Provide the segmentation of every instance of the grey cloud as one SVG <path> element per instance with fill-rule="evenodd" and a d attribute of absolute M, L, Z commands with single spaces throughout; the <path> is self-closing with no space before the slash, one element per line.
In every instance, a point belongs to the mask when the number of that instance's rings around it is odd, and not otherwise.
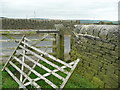
<path fill-rule="evenodd" d="M 117 19 L 116 15 L 117 13 L 117 0 L 88 0 L 90 1 L 86 0 L 18 0 L 4 0 L 4 4 L 2 8 L 3 8 L 3 14 L 4 16 L 13 17 L 24 17 L 28 16 L 29 17 L 33 17 L 34 15 L 34 11 L 36 12 L 36 16 L 39 17 L 57 18 L 67 18 L 65 19 L 72 18 L 97 18 L 112 19 Z"/>

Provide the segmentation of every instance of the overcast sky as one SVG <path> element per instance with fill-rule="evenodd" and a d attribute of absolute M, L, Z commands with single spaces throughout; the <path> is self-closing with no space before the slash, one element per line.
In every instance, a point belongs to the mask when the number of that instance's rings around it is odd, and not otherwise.
<path fill-rule="evenodd" d="M 120 0 L 1 0 L 0 3 L 0 16 L 12 17 L 19 18 L 29 18 L 33 17 L 46 18 L 63 19 L 92 19 L 109 20 L 118 20 L 118 1 Z"/>

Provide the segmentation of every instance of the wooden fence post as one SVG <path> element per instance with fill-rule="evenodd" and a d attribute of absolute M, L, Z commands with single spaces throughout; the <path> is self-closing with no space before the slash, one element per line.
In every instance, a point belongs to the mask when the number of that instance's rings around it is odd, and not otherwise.
<path fill-rule="evenodd" d="M 57 37 L 56 38 L 57 34 L 54 34 L 53 36 L 55 40 L 52 42 L 52 46 L 53 45 L 52 51 L 55 55 L 55 57 L 58 55 L 56 54 L 57 52 L 57 45 L 56 47 L 57 41 L 56 43 Z M 54 48 L 54 46 L 55 46 L 55 47 Z"/>
<path fill-rule="evenodd" d="M 63 24 L 55 24 L 56 29 L 59 30 L 59 33 L 57 37 L 57 58 L 62 59 L 60 60 L 64 60 L 64 28 Z"/>

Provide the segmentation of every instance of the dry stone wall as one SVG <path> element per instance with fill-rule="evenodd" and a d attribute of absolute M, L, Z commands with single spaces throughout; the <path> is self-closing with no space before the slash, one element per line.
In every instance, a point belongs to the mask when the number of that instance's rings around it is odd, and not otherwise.
<path fill-rule="evenodd" d="M 119 36 L 118 30 L 118 26 L 116 25 L 77 25 L 76 24 L 75 29 L 73 32 L 74 34 L 72 35 L 71 42 L 71 59 L 74 60 L 78 58 L 82 59 L 78 66 L 78 73 L 79 71 L 81 75 L 86 78 L 94 84 L 101 88 L 118 88 L 120 82 L 118 79 L 118 74 L 120 70 L 119 62 L 120 62 L 118 58 L 118 34 Z"/>
<path fill-rule="evenodd" d="M 80 21 L 78 20 L 48 20 L 50 19 L 46 20 L 48 19 L 44 20 L 41 20 L 37 19 L 39 20 L 29 19 L 14 19 L 4 18 L 6 19 L 2 19 L 2 29 L 54 29 L 54 27 L 55 29 L 54 24 L 63 24 L 67 29 L 68 27 L 68 29 L 73 27 L 75 23 L 76 24 L 80 24 Z"/>

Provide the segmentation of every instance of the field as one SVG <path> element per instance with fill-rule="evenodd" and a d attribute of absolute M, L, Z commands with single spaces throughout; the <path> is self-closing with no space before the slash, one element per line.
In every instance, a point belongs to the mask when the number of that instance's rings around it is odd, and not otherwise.
<path fill-rule="evenodd" d="M 97 86 L 95 86 L 88 81 L 87 79 L 83 78 L 82 77 L 79 72 L 78 73 L 76 69 L 68 81 L 65 87 L 63 88 L 97 88 Z M 4 71 L 2 74 L 2 88 L 18 88 L 18 84 L 10 77 L 8 73 Z M 51 75 L 47 78 L 56 84 L 57 85 L 59 85 L 61 82 L 57 80 L 59 79 L 55 78 Z M 36 82 L 41 85 L 42 88 L 52 88 L 50 86 L 46 84 L 43 80 Z M 46 73 L 44 71 L 37 67 L 35 69 L 36 71 L 40 71 L 42 73 Z M 31 78 L 35 78 L 36 76 L 35 75 L 31 73 L 30 76 Z M 33 88 L 33 87 L 29 85 L 28 88 Z M 13 71 L 14 73 L 14 70 L 11 66 L 11 68 Z M 61 73 L 59 72 L 58 72 L 59 74 Z"/>

